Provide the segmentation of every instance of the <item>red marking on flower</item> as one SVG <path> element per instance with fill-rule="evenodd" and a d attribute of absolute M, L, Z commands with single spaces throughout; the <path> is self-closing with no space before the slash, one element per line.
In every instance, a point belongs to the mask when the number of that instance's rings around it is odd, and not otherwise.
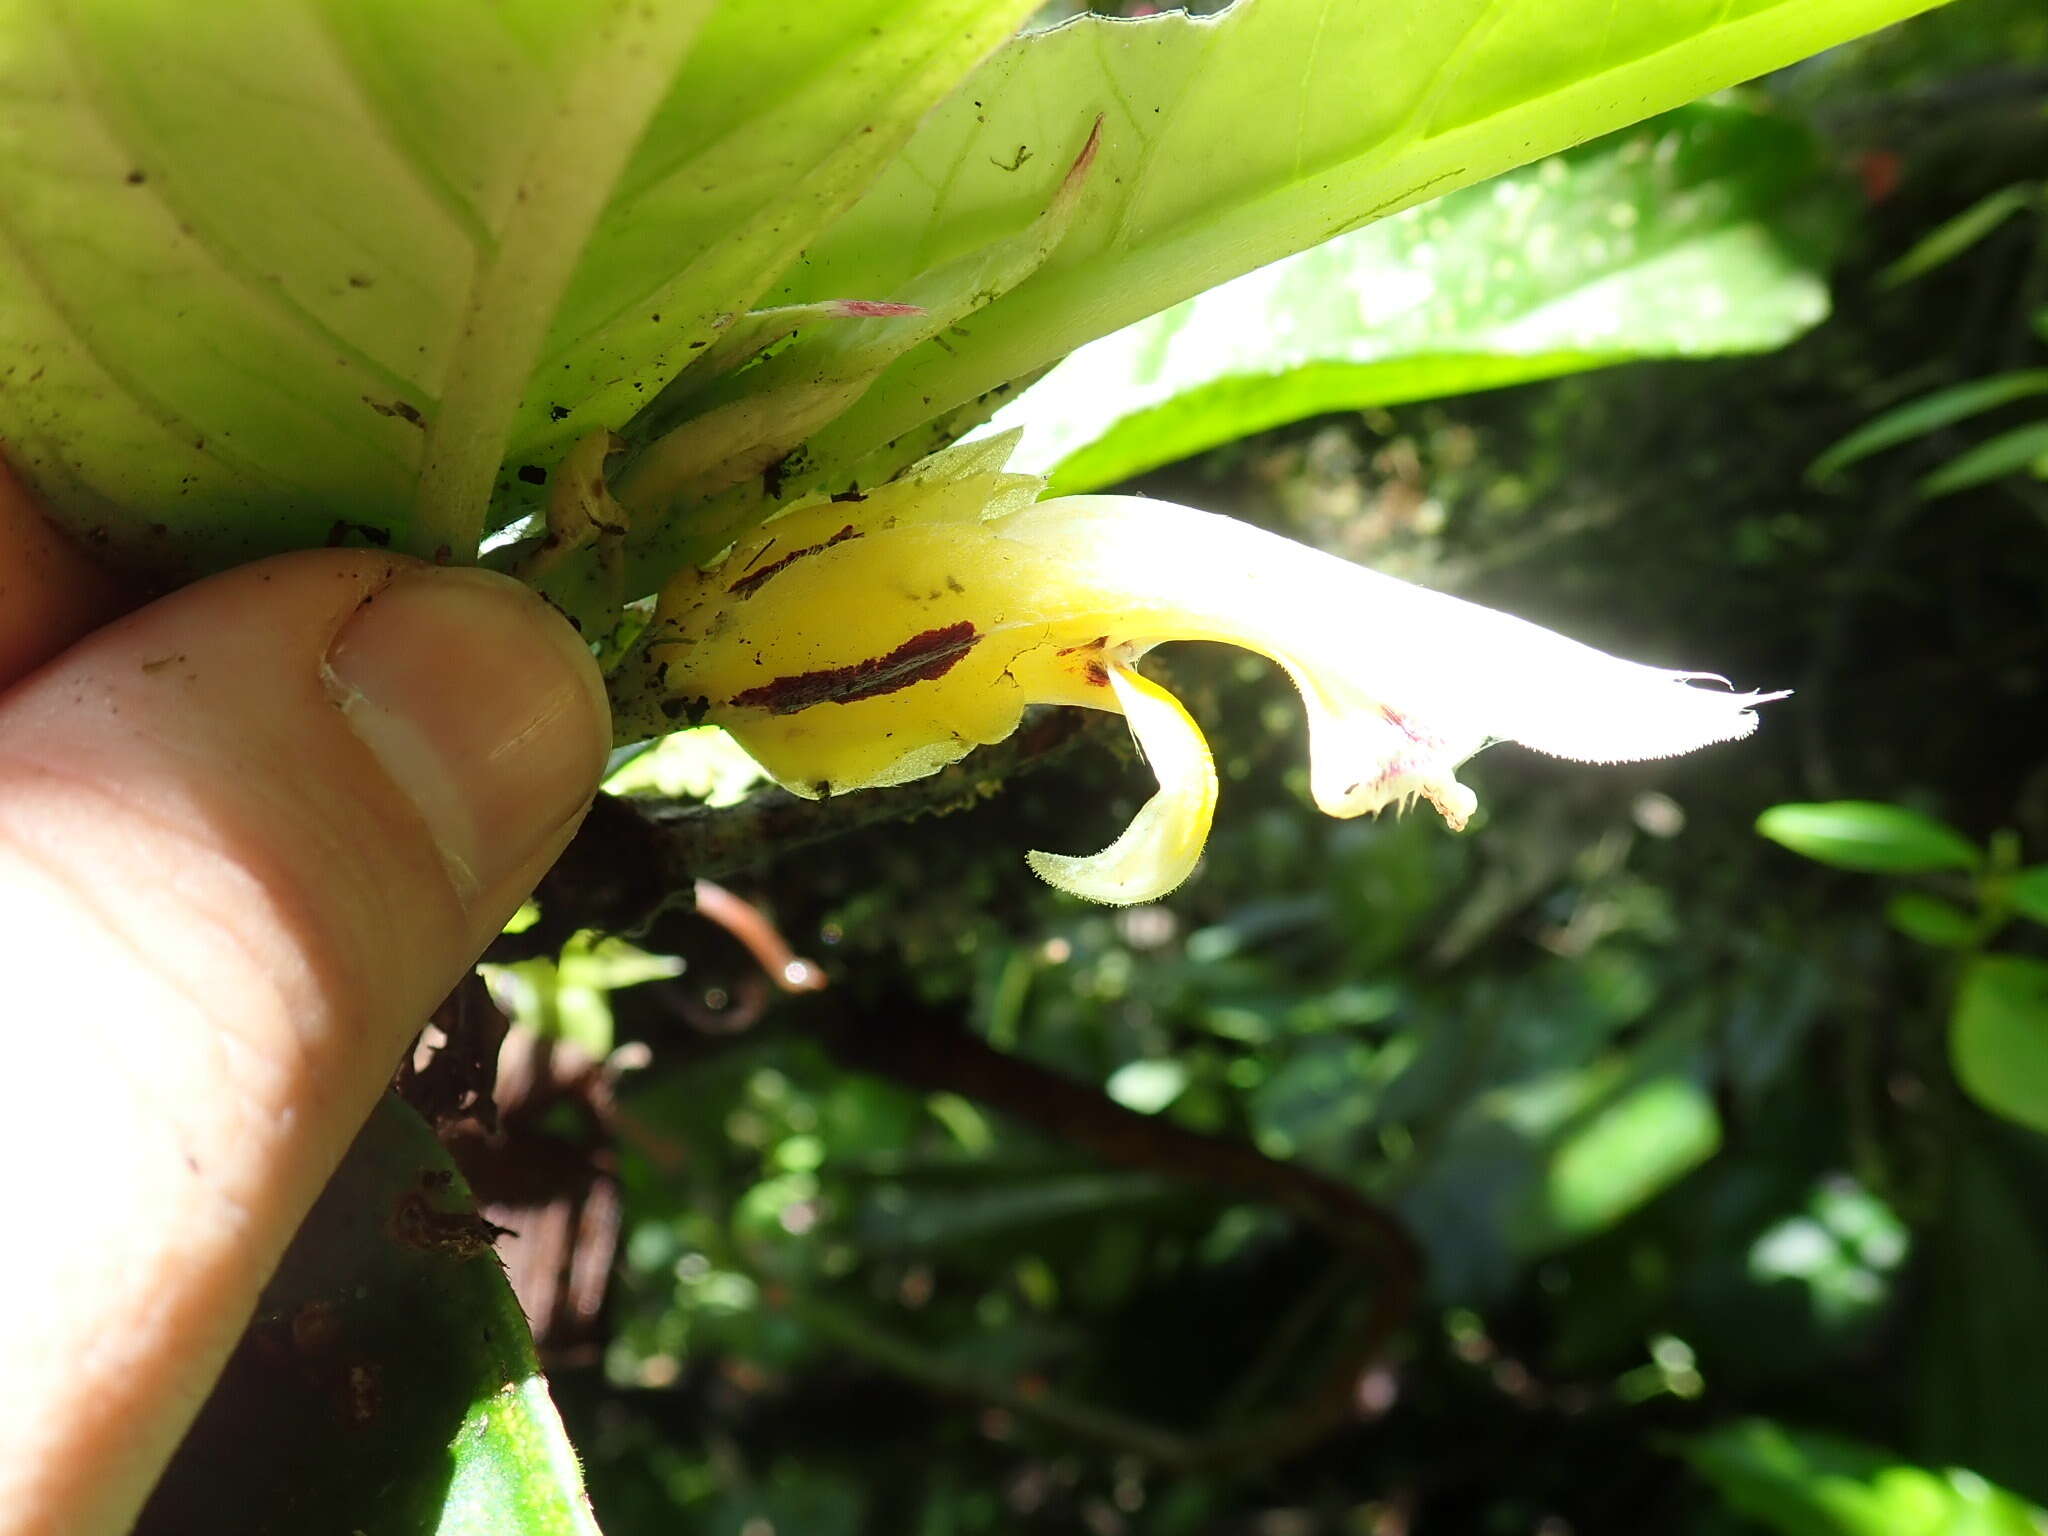
<path fill-rule="evenodd" d="M 972 621 L 962 621 L 919 633 L 883 655 L 840 667 L 819 669 L 772 680 L 734 695 L 730 703 L 741 708 L 761 708 L 773 715 L 791 714 L 824 703 L 850 703 L 890 693 L 923 681 L 934 680 L 952 669 L 981 638 Z"/>
<path fill-rule="evenodd" d="M 744 600 L 752 596 L 763 583 L 796 561 L 844 542 L 862 537 L 851 525 L 846 525 L 828 539 L 816 544 L 799 549 L 760 569 L 743 576 L 728 587 L 727 592 Z"/>
<path fill-rule="evenodd" d="M 1379 711 L 1384 719 L 1411 740 L 1419 744 L 1427 743 L 1432 739 L 1411 724 L 1403 715 L 1381 704 Z"/>

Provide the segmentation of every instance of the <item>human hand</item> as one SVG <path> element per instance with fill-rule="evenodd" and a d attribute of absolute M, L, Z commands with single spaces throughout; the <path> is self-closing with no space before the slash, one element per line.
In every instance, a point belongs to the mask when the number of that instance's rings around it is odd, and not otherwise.
<path fill-rule="evenodd" d="M 423 1020 L 531 889 L 576 828 L 599 779 L 611 733 L 600 676 L 573 632 L 529 592 L 504 578 L 354 550 L 287 555 L 202 582 L 95 630 L 121 606 L 111 584 L 51 534 L 0 469 L 0 1042 L 10 1094 L 0 1118 L 0 1165 L 10 1170 L 7 1256 L 0 1285 L 0 1536 L 85 1536 L 127 1529 L 235 1343 L 266 1279 Z"/>

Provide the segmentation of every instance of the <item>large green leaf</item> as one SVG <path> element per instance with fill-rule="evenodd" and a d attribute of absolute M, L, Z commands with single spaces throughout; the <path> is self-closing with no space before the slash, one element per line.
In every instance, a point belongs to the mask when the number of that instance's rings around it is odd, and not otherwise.
<path fill-rule="evenodd" d="M 552 1405 L 519 1304 L 469 1207 L 467 1191 L 432 1135 L 411 1109 L 387 1097 L 357 1139 L 267 1287 L 248 1331 L 142 1517 L 140 1536 L 206 1531 L 285 1536 L 396 1532 L 464 1536 L 596 1536 L 574 1456 Z"/>
<path fill-rule="evenodd" d="M 1787 1429 L 1768 1420 L 1739 1421 L 1687 1439 L 1680 1447 L 1683 1457 L 1731 1506 L 1766 1529 L 1789 1536 L 2038 1536 L 2044 1516 L 2026 1501 L 1965 1470 L 1923 1468 L 1880 1450 L 1831 1436 Z"/>
<path fill-rule="evenodd" d="M 807 258 L 778 296 L 787 302 L 853 293 L 882 297 L 934 261 L 1021 229 L 1047 202 L 1099 113 L 1102 146 L 1078 219 L 1041 271 L 967 321 L 900 358 L 854 408 L 812 442 L 816 463 L 851 463 L 934 416 L 960 407 L 1097 337 L 1265 263 L 1928 8 L 1930 0 L 1681 0 L 1637 7 L 1583 0 L 1245 0 L 1215 18 L 1084 19 L 1012 42 L 931 116 L 889 170 Z"/>
<path fill-rule="evenodd" d="M 1467 392 L 1648 356 L 1699 356 L 1780 346 L 1826 314 L 1827 293 L 1813 215 L 1827 210 L 1814 143 L 1797 125 L 1741 104 L 1700 105 L 1405 212 L 1244 276 L 1080 349 L 994 421 L 1026 429 L 1019 467 L 1050 472 L 1055 491 L 1084 491 L 1289 420 L 1326 412 Z"/>
<path fill-rule="evenodd" d="M 327 0 L 203 9 L 117 0 L 0 0 L 0 435 L 62 518 L 166 574 L 320 542 L 350 527 L 424 551 L 471 555 L 479 532 L 522 509 L 510 493 L 488 510 L 502 462 L 547 457 L 591 427 L 617 425 L 853 199 L 924 114 L 1030 7 L 1022 0 L 853 0 L 796 8 L 770 0 L 516 0 Z"/>

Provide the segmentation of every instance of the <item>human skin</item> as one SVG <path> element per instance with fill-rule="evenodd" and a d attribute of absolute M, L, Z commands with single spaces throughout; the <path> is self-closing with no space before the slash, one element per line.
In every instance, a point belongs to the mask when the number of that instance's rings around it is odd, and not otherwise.
<path fill-rule="evenodd" d="M 0 480 L 0 1035 L 10 1093 L 0 1124 L 0 1162 L 10 1173 L 9 1251 L 0 1286 L 0 1536 L 86 1536 L 126 1531 L 225 1361 L 286 1245 L 418 1028 L 571 837 L 596 788 L 611 733 L 600 677 L 574 633 L 536 597 L 503 578 L 353 550 L 289 555 L 220 575 L 126 614 L 122 590 L 49 529 L 13 480 Z"/>

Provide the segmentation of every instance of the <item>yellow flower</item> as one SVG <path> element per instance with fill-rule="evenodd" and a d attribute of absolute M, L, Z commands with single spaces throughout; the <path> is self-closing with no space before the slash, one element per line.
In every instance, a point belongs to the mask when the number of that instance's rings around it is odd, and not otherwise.
<path fill-rule="evenodd" d="M 1669 756 L 1751 732 L 1754 704 L 1783 696 L 1693 686 L 1704 677 L 1624 662 L 1516 618 L 1388 577 L 1225 517 L 1129 496 L 1080 496 L 1037 502 L 1038 481 L 1002 471 L 1008 439 L 959 446 L 874 492 L 801 506 L 758 529 L 709 570 L 684 572 L 662 593 L 646 654 L 673 716 L 720 723 L 784 786 L 810 798 L 923 777 L 1014 731 L 1029 704 L 1066 704 L 1123 712 L 1160 786 L 1117 841 L 1093 856 L 1030 853 L 1031 867 L 1061 890 L 1118 905 L 1156 899 L 1184 881 L 1199 858 L 1213 815 L 1218 783 L 1206 740 L 1178 700 L 1136 668 L 1151 647 L 1174 640 L 1223 640 L 1269 656 L 1290 674 L 1308 707 L 1314 800 L 1340 818 L 1426 800 L 1457 830 L 1477 805 L 1455 770 L 1489 741 L 1512 740 L 1558 757 L 1608 763 Z"/>

